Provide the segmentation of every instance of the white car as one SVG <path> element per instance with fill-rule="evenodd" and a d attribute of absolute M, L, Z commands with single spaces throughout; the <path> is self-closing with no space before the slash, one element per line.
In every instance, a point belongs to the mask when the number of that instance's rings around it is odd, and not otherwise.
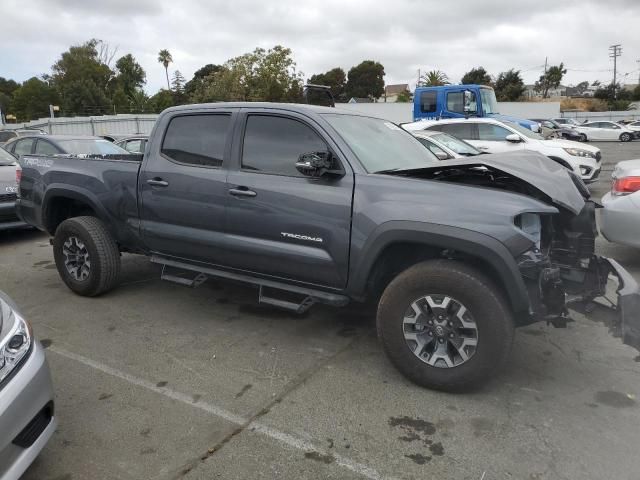
<path fill-rule="evenodd" d="M 497 120 L 488 118 L 457 118 L 455 119 L 429 120 L 403 124 L 402 127 L 411 132 L 423 130 L 434 130 L 444 132 L 465 140 L 479 150 L 488 153 L 498 153 L 525 150 L 535 151 L 544 155 L 572 170 L 587 183 L 596 181 L 601 169 L 601 151 L 596 147 L 562 139 L 552 139 L 546 140 L 540 135 L 511 122 L 501 122 Z"/>
<path fill-rule="evenodd" d="M 640 159 L 618 162 L 612 174 L 612 189 L 602 198 L 601 202 L 604 208 L 600 210 L 600 230 L 603 236 L 609 241 L 635 247 L 640 248 Z"/>
<path fill-rule="evenodd" d="M 627 127 L 611 121 L 592 121 L 574 127 L 574 130 L 581 134 L 581 141 L 602 140 L 607 140 L 627 142 L 639 137 L 637 132 Z"/>
<path fill-rule="evenodd" d="M 422 131 L 415 131 L 411 133 L 440 160 L 444 160 L 459 159 L 472 156 L 480 155 L 483 153 L 467 142 L 443 132 L 424 130 Z"/>
<path fill-rule="evenodd" d="M 571 118 L 554 118 L 552 120 L 564 127 L 571 128 L 582 125 L 582 124 L 575 119 Z"/>
<path fill-rule="evenodd" d="M 628 123 L 626 126 L 626 127 L 635 132 L 640 132 L 640 121 L 633 121 L 635 122 Z"/>

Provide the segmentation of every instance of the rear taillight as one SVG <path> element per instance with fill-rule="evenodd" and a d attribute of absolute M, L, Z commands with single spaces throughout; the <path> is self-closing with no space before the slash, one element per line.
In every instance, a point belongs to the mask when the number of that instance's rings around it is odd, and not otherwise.
<path fill-rule="evenodd" d="M 640 190 L 640 177 L 636 176 L 631 176 L 629 177 L 617 178 L 613 180 L 612 193 L 614 195 L 626 195 Z"/>
<path fill-rule="evenodd" d="M 15 172 L 16 181 L 17 185 L 19 185 L 21 180 L 22 174 L 22 169 L 20 165 L 16 165 L 16 174 Z"/>

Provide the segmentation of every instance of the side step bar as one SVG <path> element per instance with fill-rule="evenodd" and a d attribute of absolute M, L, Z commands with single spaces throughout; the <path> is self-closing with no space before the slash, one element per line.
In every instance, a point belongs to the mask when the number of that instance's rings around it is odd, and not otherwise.
<path fill-rule="evenodd" d="M 349 298 L 344 295 L 336 294 L 310 288 L 291 285 L 274 280 L 264 279 L 254 277 L 240 273 L 226 271 L 207 266 L 196 265 L 156 255 L 152 255 L 150 259 L 152 263 L 163 265 L 162 279 L 171 281 L 191 287 L 199 286 L 209 276 L 229 279 L 259 286 L 259 299 L 261 303 L 267 304 L 301 313 L 305 311 L 315 303 L 322 303 L 334 306 L 346 306 L 349 302 Z M 272 289 L 304 296 L 300 302 L 278 299 L 265 294 L 265 289 Z M 167 267 L 196 272 L 196 277 L 192 279 L 166 272 Z"/>

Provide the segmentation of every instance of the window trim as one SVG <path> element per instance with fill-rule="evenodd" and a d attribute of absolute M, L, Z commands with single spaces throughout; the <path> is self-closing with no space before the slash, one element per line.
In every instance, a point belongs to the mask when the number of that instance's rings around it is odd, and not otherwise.
<path fill-rule="evenodd" d="M 336 154 L 327 140 L 318 130 L 308 122 L 299 117 L 280 112 L 274 112 L 273 111 L 248 111 L 244 112 L 244 117 L 242 121 L 242 126 L 239 138 L 239 146 L 237 171 L 248 173 L 277 176 L 288 178 L 298 178 L 317 181 L 322 177 L 314 178 L 302 175 L 288 175 L 281 173 L 247 169 L 243 168 L 243 158 L 246 134 L 248 122 L 251 116 L 255 116 L 278 117 L 299 122 L 312 130 L 322 141 L 326 146 L 328 151 L 334 156 L 336 161 L 341 169 L 346 172 L 344 168 L 343 163 Z"/>
<path fill-rule="evenodd" d="M 206 111 L 194 113 L 179 113 L 170 117 L 167 122 L 163 132 L 162 139 L 158 148 L 159 155 L 166 160 L 177 165 L 187 166 L 189 167 L 211 169 L 224 169 L 225 165 L 229 163 L 229 146 L 233 136 L 234 122 L 234 111 L 226 110 L 222 110 L 220 111 Z M 222 164 L 218 166 L 212 165 L 205 165 L 182 162 L 178 160 L 174 159 L 163 153 L 163 147 L 167 133 L 171 123 L 174 119 L 179 117 L 202 116 L 213 116 L 213 115 L 229 117 L 230 122 L 223 150 Z"/>

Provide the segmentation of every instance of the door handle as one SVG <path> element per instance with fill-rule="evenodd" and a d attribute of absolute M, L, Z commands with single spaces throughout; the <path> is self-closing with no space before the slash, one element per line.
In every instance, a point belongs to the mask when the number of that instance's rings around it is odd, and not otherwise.
<path fill-rule="evenodd" d="M 234 195 L 232 196 L 247 197 L 256 197 L 257 193 L 254 191 L 250 190 L 246 187 L 240 187 L 236 188 L 233 188 L 229 190 L 229 194 Z"/>
<path fill-rule="evenodd" d="M 170 184 L 168 182 L 156 177 L 157 178 L 148 179 L 147 182 L 151 186 L 166 187 Z"/>

